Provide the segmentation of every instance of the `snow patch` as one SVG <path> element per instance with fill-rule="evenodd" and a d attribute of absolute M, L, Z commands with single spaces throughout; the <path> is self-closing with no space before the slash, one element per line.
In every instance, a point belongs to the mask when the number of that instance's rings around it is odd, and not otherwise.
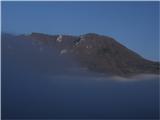
<path fill-rule="evenodd" d="M 59 35 L 56 40 L 58 42 L 62 42 L 62 35 Z"/>
<path fill-rule="evenodd" d="M 80 45 L 80 42 L 85 40 L 84 36 L 81 35 L 79 39 L 75 41 L 74 40 L 76 47 L 79 43 Z"/>
<path fill-rule="evenodd" d="M 62 49 L 60 52 L 60 54 L 64 54 L 68 52 L 67 51 L 66 49 Z"/>
<path fill-rule="evenodd" d="M 81 41 L 85 40 L 85 38 L 82 34 L 80 37 L 80 41 L 83 40 Z"/>

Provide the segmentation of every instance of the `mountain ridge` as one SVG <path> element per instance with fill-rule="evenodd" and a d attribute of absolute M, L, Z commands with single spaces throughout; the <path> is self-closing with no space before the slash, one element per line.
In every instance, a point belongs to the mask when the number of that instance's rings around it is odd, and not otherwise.
<path fill-rule="evenodd" d="M 132 50 L 123 45 L 113 38 L 108 36 L 96 34 L 97 33 L 89 33 L 82 35 L 78 36 L 66 35 L 59 34 L 61 35 L 51 35 L 40 33 L 36 33 L 34 32 L 29 35 L 24 35 L 23 38 L 30 39 L 34 41 L 41 42 L 41 44 L 43 44 L 51 46 L 56 48 L 60 50 L 60 54 L 66 54 L 68 53 L 73 55 L 76 59 L 83 67 L 87 67 L 89 70 L 102 73 L 106 73 L 110 75 L 115 75 L 127 77 L 139 74 L 159 74 L 159 67 L 160 63 L 145 59 L 143 57 Z"/>

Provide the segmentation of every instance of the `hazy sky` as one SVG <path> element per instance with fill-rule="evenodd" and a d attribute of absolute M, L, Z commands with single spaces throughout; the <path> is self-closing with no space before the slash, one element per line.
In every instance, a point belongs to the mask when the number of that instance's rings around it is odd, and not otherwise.
<path fill-rule="evenodd" d="M 78 35 L 92 32 L 110 36 L 114 38 L 119 42 L 123 44 L 129 48 L 137 52 L 144 57 L 153 60 L 159 60 L 158 52 L 159 48 L 159 23 L 158 25 L 159 19 L 159 2 L 2 2 L 2 31 L 6 32 L 19 34 L 24 33 L 39 32 L 51 34 L 67 34 Z"/>

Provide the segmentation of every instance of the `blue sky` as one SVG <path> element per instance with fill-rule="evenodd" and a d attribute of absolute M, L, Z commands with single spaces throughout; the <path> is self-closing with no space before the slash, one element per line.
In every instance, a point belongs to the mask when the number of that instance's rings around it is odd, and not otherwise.
<path fill-rule="evenodd" d="M 138 53 L 144 57 L 151 60 L 159 60 L 159 15 L 159 2 L 52 2 L 23 2 L 25 1 L 17 2 L 2 2 L 2 31 L 11 33 L 20 34 L 24 33 L 28 34 L 32 32 L 38 32 L 50 34 L 64 34 L 79 35 L 92 32 L 96 33 L 110 36 L 114 38 L 119 42 Z"/>

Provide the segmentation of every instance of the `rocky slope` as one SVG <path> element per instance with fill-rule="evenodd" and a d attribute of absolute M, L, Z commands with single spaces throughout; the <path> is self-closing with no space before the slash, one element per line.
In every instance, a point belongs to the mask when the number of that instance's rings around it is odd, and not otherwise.
<path fill-rule="evenodd" d="M 40 33 L 31 33 L 33 34 L 19 36 L 19 37 L 27 39 L 33 40 L 35 44 L 47 45 L 48 46 L 53 47 L 57 49 L 61 55 L 67 54 L 71 54 L 79 62 L 82 67 L 86 67 L 88 69 L 92 71 L 103 73 L 105 73 L 109 75 L 116 75 L 120 76 L 127 77 L 139 74 L 159 74 L 159 67 L 160 63 L 147 60 L 142 57 L 136 53 L 119 43 L 115 40 L 113 38 L 93 33 L 91 33 L 79 36 L 61 35 L 48 35 Z"/>

